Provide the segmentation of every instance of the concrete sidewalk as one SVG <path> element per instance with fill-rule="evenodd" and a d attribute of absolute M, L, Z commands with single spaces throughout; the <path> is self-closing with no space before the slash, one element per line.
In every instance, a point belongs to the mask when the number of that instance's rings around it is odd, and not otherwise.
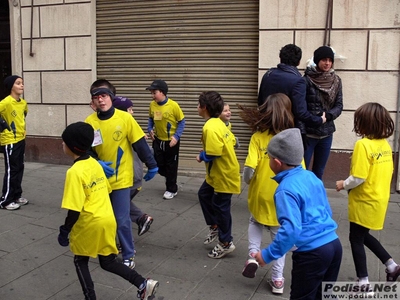
<path fill-rule="evenodd" d="M 136 251 L 136 270 L 144 276 L 154 278 L 161 283 L 155 298 L 160 300 L 203 299 L 235 300 L 288 299 L 290 290 L 291 255 L 287 255 L 287 263 L 285 269 L 285 290 L 283 295 L 273 295 L 267 281 L 270 275 L 270 265 L 259 269 L 255 279 L 249 279 L 242 276 L 241 272 L 247 256 L 247 233 L 249 213 L 247 207 L 247 187 L 244 183 L 242 195 L 235 195 L 232 200 L 233 233 L 236 250 L 224 258 L 219 260 L 208 258 L 207 253 L 214 245 L 203 246 L 204 237 L 208 232 L 197 197 L 197 192 L 204 178 L 179 176 L 180 191 L 174 200 L 163 200 L 164 186 L 164 179 L 158 175 L 152 180 L 145 183 L 143 189 L 135 198 L 137 205 L 145 212 L 153 216 L 154 221 L 149 232 L 140 237 L 137 236 L 137 227 L 133 225 Z M 60 247 L 57 241 L 58 228 L 64 221 L 67 212 L 60 208 L 65 175 L 68 166 L 33 163 L 26 163 L 23 184 L 24 196 L 30 200 L 30 204 L 15 211 L 0 210 L 0 300 L 84 299 L 75 271 L 72 254 L 67 247 Z M 349 226 L 347 218 L 347 200 L 346 193 L 327 190 L 343 247 L 343 257 L 339 281 L 355 281 L 355 272 L 348 240 Z M 115 275 L 101 269 L 97 260 L 91 259 L 90 266 L 98 299 L 102 300 L 119 299 L 136 299 L 136 287 Z M 389 206 L 384 230 L 374 233 L 398 263 L 400 261 L 400 227 L 398 222 L 400 214 L 400 198 L 398 194 L 393 194 Z M 370 281 L 385 281 L 386 276 L 383 265 L 367 250 L 369 275 Z M 265 246 L 270 242 L 269 233 L 265 232 L 264 237 Z M 0 175 L 4 174 L 4 167 L 0 166 Z"/>

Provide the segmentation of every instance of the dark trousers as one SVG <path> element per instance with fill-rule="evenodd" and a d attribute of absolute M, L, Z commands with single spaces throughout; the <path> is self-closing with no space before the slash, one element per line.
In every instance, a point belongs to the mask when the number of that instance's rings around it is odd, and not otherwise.
<path fill-rule="evenodd" d="M 307 148 L 304 153 L 304 157 L 306 168 L 308 169 L 311 163 L 311 159 L 313 156 L 312 171 L 318 178 L 322 180 L 323 173 L 329 157 L 332 144 L 333 136 L 331 135 L 321 139 L 316 139 L 308 137 L 307 139 L 308 143 Z"/>
<path fill-rule="evenodd" d="M 139 288 L 141 284 L 146 280 L 134 270 L 129 268 L 117 259 L 117 255 L 113 254 L 106 256 L 98 255 L 101 268 L 107 271 L 118 275 L 125 279 L 134 285 Z M 86 300 L 95 300 L 96 296 L 94 288 L 94 284 L 91 277 L 88 266 L 89 258 L 88 256 L 79 256 L 75 255 L 74 258 L 74 262 L 76 269 L 77 274 Z"/>
<path fill-rule="evenodd" d="M 13 202 L 22 196 L 22 187 L 21 187 L 24 170 L 25 141 L 25 139 L 17 143 L 4 146 L 4 155 L 5 171 L 3 181 L 2 196 L 0 200 L 0 205 L 4 207 Z"/>
<path fill-rule="evenodd" d="M 293 265 L 291 275 L 292 273 L 292 279 L 290 299 L 295 300 L 299 299 L 304 300 L 309 300 L 322 299 L 322 281 L 328 281 L 335 282 L 337 279 L 341 263 L 342 255 L 342 248 L 339 238 L 331 242 L 313 250 L 304 252 L 293 252 L 292 257 Z"/>
<path fill-rule="evenodd" d="M 378 240 L 369 233 L 369 229 L 355 223 L 350 222 L 350 233 L 349 237 L 352 253 L 353 259 L 355 266 L 357 277 L 366 277 L 368 276 L 366 255 L 364 245 L 366 246 L 384 263 L 391 258 L 390 254 L 383 247 Z"/>
<path fill-rule="evenodd" d="M 159 167 L 158 173 L 162 176 L 166 178 L 166 190 L 172 193 L 176 193 L 178 190 L 177 181 L 178 167 L 179 155 L 180 141 L 173 147 L 169 147 L 169 141 L 162 141 L 157 138 L 155 138 L 152 145 L 154 152 L 154 156 L 157 163 L 158 169 Z"/>
<path fill-rule="evenodd" d="M 218 229 L 219 241 L 223 243 L 232 241 L 232 228 L 231 205 L 231 200 L 232 194 L 222 193 L 216 193 L 213 187 L 209 185 L 205 180 L 198 191 L 198 196 L 199 200 L 205 220 L 207 225 L 217 225 Z"/>

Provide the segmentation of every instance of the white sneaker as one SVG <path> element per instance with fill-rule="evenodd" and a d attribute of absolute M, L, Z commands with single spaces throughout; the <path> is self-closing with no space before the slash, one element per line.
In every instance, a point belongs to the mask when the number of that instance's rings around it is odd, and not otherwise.
<path fill-rule="evenodd" d="M 151 279 L 148 278 L 140 287 L 138 291 L 137 292 L 137 298 L 141 299 L 142 300 L 154 299 L 155 293 L 156 295 L 156 291 L 159 285 L 159 282 L 155 280 Z"/>
<path fill-rule="evenodd" d="M 15 199 L 15 203 L 19 204 L 21 206 L 25 205 L 29 203 L 29 202 L 30 201 L 25 198 L 20 197 L 20 199 L 19 197 L 16 201 Z"/>
<path fill-rule="evenodd" d="M 274 279 L 269 280 L 269 283 L 272 289 L 272 293 L 277 294 L 283 294 L 284 288 L 284 278 L 279 278 L 279 279 L 272 280 Z"/>
<path fill-rule="evenodd" d="M 1 206 L 1 208 L 9 210 L 15 210 L 20 208 L 20 205 L 14 202 L 12 202 L 6 206 L 5 207 Z"/>
<path fill-rule="evenodd" d="M 166 191 L 163 196 L 163 198 L 169 200 L 174 198 L 177 194 L 177 192 L 173 193 L 168 191 Z"/>
<path fill-rule="evenodd" d="M 365 298 L 370 298 L 374 297 L 374 293 L 375 294 L 370 284 L 369 283 L 365 283 L 361 284 L 358 279 L 357 281 L 349 292 L 349 296 L 350 296 L 355 299 L 356 298 L 360 298 L 358 299 Z"/>

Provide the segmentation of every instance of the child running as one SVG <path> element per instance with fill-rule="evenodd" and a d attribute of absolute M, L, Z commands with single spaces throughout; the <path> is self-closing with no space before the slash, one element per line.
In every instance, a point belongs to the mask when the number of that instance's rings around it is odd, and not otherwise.
<path fill-rule="evenodd" d="M 294 127 L 294 119 L 291 110 L 291 100 L 284 94 L 278 93 L 268 96 L 265 103 L 261 105 L 258 109 L 248 108 L 239 105 L 241 117 L 249 126 L 254 133 L 251 138 L 248 150 L 248 154 L 244 166 L 243 179 L 249 185 L 248 194 L 248 207 L 251 214 L 249 221 L 248 234 L 249 248 L 249 258 L 246 263 L 242 273 L 244 277 L 254 278 L 258 268 L 258 264 L 254 257 L 256 253 L 260 251 L 263 232 L 263 227 L 270 231 L 271 240 L 274 240 L 279 228 L 273 196 L 278 185 L 277 182 L 271 179 L 274 174 L 269 165 L 269 159 L 267 153 L 267 147 L 272 137 L 283 130 Z M 284 282 L 283 271 L 285 264 L 285 255 L 273 261 L 271 280 L 269 280 L 273 293 L 282 294 L 284 289 Z"/>
<path fill-rule="evenodd" d="M 65 247 L 70 244 L 70 248 L 74 255 L 74 262 L 79 280 L 86 300 L 93 300 L 97 298 L 88 265 L 90 257 L 96 258 L 98 255 L 101 268 L 118 275 L 127 280 L 138 288 L 137 297 L 141 299 L 149 299 L 155 294 L 159 283 L 154 280 L 144 278 L 134 270 L 119 261 L 117 257 L 118 251 L 115 244 L 117 225 L 109 195 L 112 190 L 101 165 L 86 152 L 91 148 L 94 137 L 94 130 L 91 125 L 83 122 L 79 122 L 68 125 L 62 135 L 64 153 L 72 157 L 74 161 L 73 165 L 67 171 L 61 208 L 69 210 L 64 225 L 60 226 L 58 241 L 60 245 Z"/>
<path fill-rule="evenodd" d="M 390 186 L 393 173 L 393 163 L 392 150 L 387 140 L 394 132 L 394 123 L 388 111 L 381 104 L 369 102 L 362 105 L 354 113 L 354 132 L 362 138 L 356 142 L 351 160 L 350 175 L 346 180 L 340 180 L 336 182 L 337 192 L 344 189 L 348 191 L 348 210 L 350 225 L 350 233 L 349 238 L 359 286 L 368 286 L 369 280 L 368 276 L 366 255 L 364 245 L 370 249 L 381 261 L 386 266 L 387 282 L 393 283 L 399 279 L 400 267 L 376 238 L 369 233 L 370 230 L 382 230 L 390 196 Z"/>
<path fill-rule="evenodd" d="M 235 250 L 233 242 L 232 231 L 231 200 L 232 194 L 240 194 L 240 167 L 234 150 L 235 138 L 233 134 L 219 117 L 224 107 L 224 102 L 220 94 L 214 91 L 208 92 L 204 92 L 199 96 L 199 100 L 197 108 L 199 116 L 205 119 L 205 123 L 202 130 L 202 137 L 203 149 L 195 159 L 199 162 L 204 161 L 206 166 L 206 178 L 198 192 L 199 200 L 206 223 L 210 228 L 209 232 L 203 244 L 209 244 L 219 238 L 219 243 L 207 254 L 211 258 L 221 258 Z"/>
<path fill-rule="evenodd" d="M 267 148 L 271 170 L 276 174 L 273 178 L 279 185 L 276 189 L 274 197 L 278 221 L 281 226 L 271 244 L 266 248 L 255 254 L 256 261 L 262 266 L 284 256 L 294 245 L 298 248 L 293 251 L 292 258 L 291 286 L 290 299 L 301 299 L 306 300 L 322 299 L 322 283 L 327 281 L 336 282 L 339 271 L 342 257 L 342 247 L 336 231 L 337 225 L 332 217 L 332 213 L 323 183 L 310 171 L 306 170 L 300 165 L 304 154 L 301 134 L 299 128 L 291 128 L 282 131 L 271 138 Z"/>
<path fill-rule="evenodd" d="M 174 198 L 178 192 L 177 178 L 178 172 L 180 142 L 185 126 L 185 117 L 178 103 L 172 99 L 168 97 L 168 84 L 163 80 L 154 80 L 151 85 L 146 88 L 151 94 L 153 100 L 150 104 L 149 110 L 148 129 L 149 136 L 153 141 L 154 156 L 158 166 L 158 171 L 161 176 L 165 177 L 166 190 L 162 198 L 169 200 Z"/>

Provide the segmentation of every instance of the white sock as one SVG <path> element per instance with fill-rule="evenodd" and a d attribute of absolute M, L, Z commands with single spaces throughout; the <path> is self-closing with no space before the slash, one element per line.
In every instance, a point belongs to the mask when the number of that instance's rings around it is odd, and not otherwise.
<path fill-rule="evenodd" d="M 386 263 L 385 261 L 386 268 L 388 273 L 390 273 L 394 272 L 397 266 L 398 266 L 393 259 L 389 259 Z"/>
<path fill-rule="evenodd" d="M 369 284 L 369 281 L 368 276 L 366 277 L 360 277 L 358 280 L 360 286 L 365 284 Z"/>

